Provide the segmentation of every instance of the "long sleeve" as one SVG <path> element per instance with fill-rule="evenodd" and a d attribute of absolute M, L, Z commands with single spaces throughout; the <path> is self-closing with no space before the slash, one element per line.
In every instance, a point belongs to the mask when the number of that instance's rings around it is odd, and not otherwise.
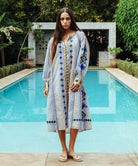
<path fill-rule="evenodd" d="M 78 38 L 79 36 L 80 45 L 79 56 L 78 54 L 77 62 L 76 66 L 75 75 L 74 83 L 78 83 L 82 81 L 88 69 L 89 62 L 90 50 L 89 44 L 84 32 L 82 31 L 81 30 L 79 34 Z"/>
<path fill-rule="evenodd" d="M 45 83 L 49 82 L 50 76 L 51 61 L 51 49 L 52 41 L 53 37 L 49 40 L 48 44 L 46 54 L 44 65 L 43 71 L 42 78 Z"/>

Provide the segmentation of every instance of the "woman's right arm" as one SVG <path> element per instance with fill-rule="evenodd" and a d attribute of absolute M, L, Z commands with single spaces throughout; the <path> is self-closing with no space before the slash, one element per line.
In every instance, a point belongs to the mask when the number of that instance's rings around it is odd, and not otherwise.
<path fill-rule="evenodd" d="M 53 37 L 49 40 L 48 44 L 46 54 L 44 65 L 43 71 L 42 78 L 45 83 L 44 88 L 44 94 L 46 98 L 48 95 L 49 85 L 50 75 L 51 61 L 51 49 L 52 41 Z"/>

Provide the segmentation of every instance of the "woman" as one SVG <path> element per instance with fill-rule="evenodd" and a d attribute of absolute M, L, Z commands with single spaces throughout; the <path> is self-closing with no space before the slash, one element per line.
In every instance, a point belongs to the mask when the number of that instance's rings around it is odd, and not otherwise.
<path fill-rule="evenodd" d="M 48 44 L 45 61 L 43 72 L 43 80 L 45 83 L 44 94 L 47 99 L 47 130 L 50 132 L 58 132 L 58 133 L 62 147 L 62 155 L 58 156 L 60 161 L 67 161 L 68 157 L 72 157 L 76 161 L 82 161 L 81 157 L 77 155 L 74 151 L 74 147 L 77 133 L 82 131 L 92 129 L 91 123 L 91 119 L 89 110 L 88 101 L 86 93 L 83 82 L 83 78 L 85 75 L 88 68 L 89 60 L 89 45 L 86 37 L 83 31 L 80 30 L 76 24 L 72 12 L 67 8 L 62 8 L 57 15 L 56 28 L 53 36 L 50 40 Z M 66 132 L 70 133 L 70 138 L 69 149 L 67 149 L 66 142 Z"/>

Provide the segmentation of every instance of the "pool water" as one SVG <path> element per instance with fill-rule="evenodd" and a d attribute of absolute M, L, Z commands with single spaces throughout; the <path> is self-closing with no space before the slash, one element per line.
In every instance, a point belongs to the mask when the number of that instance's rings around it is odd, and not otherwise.
<path fill-rule="evenodd" d="M 88 70 L 84 79 L 84 83 L 88 98 L 92 122 L 93 129 L 79 133 L 76 142 L 75 147 L 76 151 L 83 152 L 138 152 L 138 106 L 138 94 L 137 94 L 122 83 L 105 70 Z M 11 85 L 5 88 L 0 91 L 0 134 L 1 132 L 0 141 L 0 153 L 17 152 L 57 152 L 61 151 L 61 147 L 57 133 L 47 132 L 46 119 L 46 106 L 47 98 L 44 97 L 43 92 L 43 88 L 44 84 L 42 80 L 42 70 L 38 70 Z M 67 134 L 67 144 L 69 141 L 69 134 Z"/>

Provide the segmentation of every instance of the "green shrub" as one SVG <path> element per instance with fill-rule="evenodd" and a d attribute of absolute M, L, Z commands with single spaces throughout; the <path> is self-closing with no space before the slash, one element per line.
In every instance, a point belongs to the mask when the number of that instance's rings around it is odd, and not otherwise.
<path fill-rule="evenodd" d="M 17 63 L 16 66 L 17 64 L 17 71 L 20 71 L 21 69 L 21 63 Z"/>
<path fill-rule="evenodd" d="M 133 63 L 132 66 L 132 75 L 138 78 L 138 63 Z"/>
<path fill-rule="evenodd" d="M 14 73 L 18 71 L 18 67 L 17 64 L 13 64 L 13 66 L 14 70 L 13 68 Z"/>
<path fill-rule="evenodd" d="M 4 76 L 4 69 L 2 68 L 0 68 L 0 78 L 3 78 Z"/>
<path fill-rule="evenodd" d="M 117 61 L 117 67 L 121 70 L 125 71 L 125 72 L 134 76 L 138 78 L 138 61 L 137 63 L 133 63 L 131 60 L 130 62 L 125 60 L 121 60 Z"/>
<path fill-rule="evenodd" d="M 121 61 L 120 64 L 120 69 L 124 71 L 125 69 L 125 65 L 124 61 Z"/>
<path fill-rule="evenodd" d="M 4 66 L 1 68 L 3 68 L 5 72 L 5 76 L 8 76 L 10 73 L 10 68 L 8 66 Z"/>
<path fill-rule="evenodd" d="M 25 68 L 26 67 L 24 62 L 19 62 L 21 63 L 17 63 L 18 71 L 19 71 Z"/>
<path fill-rule="evenodd" d="M 24 69 L 24 66 L 22 62 L 20 64 L 20 70 Z"/>
<path fill-rule="evenodd" d="M 24 62 L 21 62 L 16 64 L 4 66 L 0 68 L 0 78 L 2 78 L 9 75 L 19 71 L 25 68 L 26 68 L 26 66 Z"/>
<path fill-rule="evenodd" d="M 20 62 L 20 66 L 21 70 L 24 69 L 24 62 Z"/>
<path fill-rule="evenodd" d="M 25 69 L 26 67 L 26 66 L 25 62 L 21 62 L 23 68 L 21 69 Z"/>
<path fill-rule="evenodd" d="M 118 60 L 117 63 L 117 67 L 122 70 L 121 67 L 123 61 L 122 60 Z"/>
<path fill-rule="evenodd" d="M 6 66 L 9 74 L 8 75 L 12 74 L 11 73 L 11 66 L 13 65 L 8 65 Z"/>
<path fill-rule="evenodd" d="M 2 67 L 3 71 L 3 77 L 7 76 L 6 71 L 6 66 L 4 66 Z"/>
<path fill-rule="evenodd" d="M 125 62 L 125 70 L 127 73 L 132 75 L 132 64 L 134 63 L 130 62 Z"/>
<path fill-rule="evenodd" d="M 13 74 L 15 70 L 13 66 L 14 65 L 9 65 L 10 67 L 10 73 Z"/>

